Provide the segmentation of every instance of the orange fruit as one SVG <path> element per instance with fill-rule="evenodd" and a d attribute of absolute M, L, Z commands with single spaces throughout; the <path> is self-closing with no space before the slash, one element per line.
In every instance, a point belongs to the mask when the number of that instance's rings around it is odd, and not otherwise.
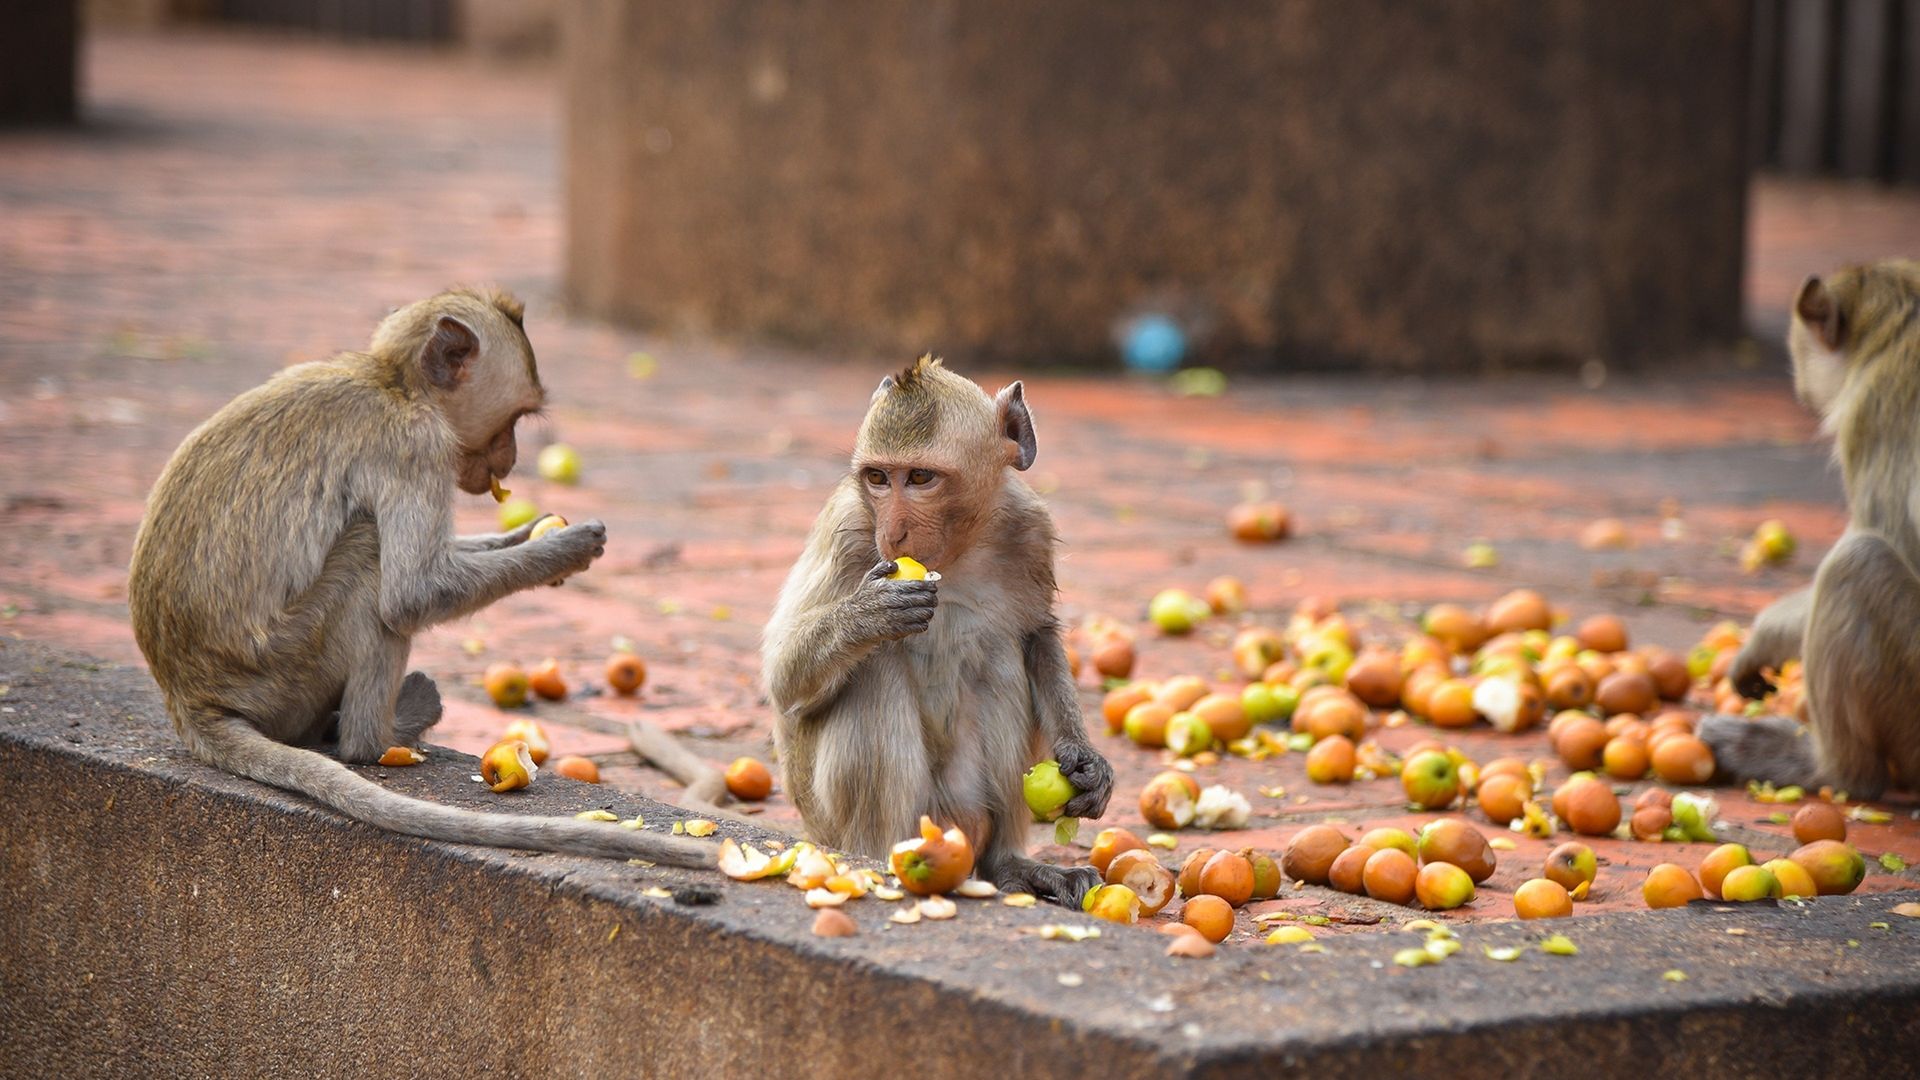
<path fill-rule="evenodd" d="M 1310 781 L 1319 784 L 1344 784 L 1352 781 L 1356 763 L 1356 752 L 1352 741 L 1343 735 L 1330 735 L 1316 743 L 1307 753 L 1305 763 L 1306 772 Z"/>
<path fill-rule="evenodd" d="M 1711 749 L 1702 740 L 1692 735 L 1673 734 L 1663 739 L 1651 747 L 1651 763 L 1655 772 L 1662 780 L 1677 784 L 1702 784 L 1711 779 L 1715 771 L 1715 762 Z"/>
<path fill-rule="evenodd" d="M 1310 825 L 1295 834 L 1290 840 L 1283 854 L 1283 866 L 1287 876 L 1313 884 L 1327 884 L 1332 863 L 1349 845 L 1349 840 L 1332 825 Z"/>
<path fill-rule="evenodd" d="M 762 801 L 770 795 L 773 782 L 770 772 L 765 764 L 750 756 L 743 756 L 734 760 L 727 768 L 724 777 L 729 792 L 736 798 L 747 801 Z"/>
<path fill-rule="evenodd" d="M 1429 695 L 1427 705 L 1427 717 L 1435 726 L 1445 728 L 1462 728 L 1472 725 L 1478 716 L 1472 701 L 1474 687 L 1470 681 L 1462 679 L 1448 679 L 1433 688 Z"/>
<path fill-rule="evenodd" d="M 1210 942 L 1217 944 L 1225 939 L 1231 932 L 1234 926 L 1234 914 L 1232 906 L 1217 896 L 1202 894 L 1190 898 L 1184 902 L 1180 914 L 1181 922 L 1195 929 Z"/>
<path fill-rule="evenodd" d="M 1586 835 L 1601 836 L 1610 834 L 1620 823 L 1622 812 L 1620 802 L 1606 783 L 1596 778 L 1584 777 L 1570 780 L 1556 793 L 1556 801 L 1562 801 L 1564 808 L 1563 819 L 1574 832 Z"/>
<path fill-rule="evenodd" d="M 1482 811 L 1493 824 L 1505 825 L 1523 814 L 1525 803 L 1532 795 L 1530 780 L 1520 778 L 1506 771 L 1482 778 L 1477 795 L 1478 802 Z"/>
<path fill-rule="evenodd" d="M 1285 539 L 1291 526 L 1288 511 L 1282 504 L 1275 502 L 1240 503 L 1230 510 L 1227 523 L 1231 536 L 1244 542 L 1268 542 Z"/>
<path fill-rule="evenodd" d="M 1608 738 L 1603 723 L 1592 717 L 1583 715 L 1564 723 L 1558 736 L 1553 740 L 1556 751 L 1569 768 L 1576 771 L 1592 770 L 1600 765 Z"/>
<path fill-rule="evenodd" d="M 1727 874 L 1737 867 L 1754 864 L 1750 854 L 1745 846 L 1735 843 L 1727 843 L 1715 848 L 1703 859 L 1698 872 L 1700 882 L 1707 896 L 1715 898 L 1720 897 L 1720 888 Z"/>
<path fill-rule="evenodd" d="M 1252 725 L 1237 695 L 1216 694 L 1204 696 L 1192 706 L 1191 711 L 1205 721 L 1214 738 L 1223 743 L 1233 742 L 1247 735 Z"/>
<path fill-rule="evenodd" d="M 1130 677 L 1135 661 L 1135 652 L 1132 642 L 1119 635 L 1110 635 L 1096 642 L 1090 658 L 1094 667 L 1103 677 L 1124 679 Z"/>
<path fill-rule="evenodd" d="M 1393 656 L 1384 653 L 1370 652 L 1356 659 L 1349 667 L 1346 679 L 1347 689 L 1367 705 L 1380 708 L 1392 707 L 1399 699 L 1403 684 L 1403 679 L 1399 663 Z"/>
<path fill-rule="evenodd" d="M 1182 864 L 1177 876 L 1177 887 L 1182 896 L 1192 897 L 1202 894 L 1201 881 L 1201 872 L 1207 862 L 1219 850 L 1208 848 L 1201 848 L 1191 852 Z"/>
<path fill-rule="evenodd" d="M 1199 888 L 1201 893 L 1216 896 L 1236 907 L 1246 903 L 1252 896 L 1254 882 L 1253 869 L 1250 861 L 1234 852 L 1219 851 L 1209 858 L 1199 873 Z"/>
<path fill-rule="evenodd" d="M 1627 648 L 1627 633 L 1624 623 L 1618 617 L 1608 614 L 1594 615 L 1582 622 L 1574 633 L 1582 648 L 1604 653 L 1620 652 Z"/>
<path fill-rule="evenodd" d="M 1185 711 L 1206 696 L 1209 691 L 1207 683 L 1196 676 L 1187 675 L 1174 677 L 1161 684 L 1153 700 L 1176 712 Z"/>
<path fill-rule="evenodd" d="M 1107 884 L 1124 885 L 1133 892 L 1139 903 L 1141 916 L 1152 916 L 1164 908 L 1172 899 L 1175 891 L 1175 878 L 1150 851 L 1143 849 L 1133 849 L 1118 853 L 1106 868 L 1103 878 Z"/>
<path fill-rule="evenodd" d="M 1471 901 L 1475 894 L 1474 883 L 1466 871 L 1454 864 L 1442 862 L 1430 862 L 1421 867 L 1415 878 L 1415 894 L 1423 906 L 1431 910 L 1450 910 Z"/>
<path fill-rule="evenodd" d="M 1089 859 L 1090 864 L 1104 875 L 1113 859 L 1120 854 L 1130 850 L 1143 850 L 1147 847 L 1138 836 L 1125 828 L 1111 827 L 1100 831 L 1095 838 Z"/>
<path fill-rule="evenodd" d="M 499 663 L 490 666 L 484 673 L 483 686 L 494 703 L 501 708 L 518 708 L 526 703 L 529 687 L 528 675 L 517 664 Z"/>
<path fill-rule="evenodd" d="M 1490 777 L 1505 773 L 1531 783 L 1531 774 L 1525 761 L 1518 757 L 1502 757 L 1489 762 L 1480 768 L 1480 777 L 1482 784 Z"/>
<path fill-rule="evenodd" d="M 1525 882 L 1515 891 L 1513 899 L 1516 915 L 1523 920 L 1571 916 L 1573 905 L 1569 892 L 1558 883 L 1544 878 L 1537 878 Z"/>
<path fill-rule="evenodd" d="M 1649 908 L 1658 909 L 1682 906 L 1690 901 L 1702 899 L 1704 894 L 1700 883 L 1683 867 L 1670 863 L 1664 863 L 1656 866 L 1650 871 L 1642 887 L 1643 898 Z"/>
<path fill-rule="evenodd" d="M 1552 623 L 1552 612 L 1544 597 L 1530 589 L 1517 589 L 1495 600 L 1487 609 L 1484 622 L 1487 628 L 1495 634 L 1533 630 L 1550 630 Z"/>
<path fill-rule="evenodd" d="M 1596 689 L 1595 701 L 1602 711 L 1609 714 L 1622 713 L 1646 714 L 1658 703 L 1658 697 L 1655 685 L 1649 676 L 1641 672 L 1619 670 L 1600 681 Z M 1626 663 L 1623 657 L 1616 665 Z"/>
<path fill-rule="evenodd" d="M 1363 875 L 1366 862 L 1375 854 L 1377 849 L 1365 844 L 1355 844 L 1345 849 L 1336 857 L 1329 870 L 1329 884 L 1337 890 L 1352 894 L 1362 893 L 1364 889 Z"/>
<path fill-rule="evenodd" d="M 601 781 L 597 765 L 589 759 L 578 755 L 567 755 L 556 760 L 551 768 L 559 775 L 584 782 L 597 784 Z"/>
<path fill-rule="evenodd" d="M 1792 817 L 1792 830 L 1795 838 L 1802 846 L 1820 840 L 1845 841 L 1847 828 L 1844 816 L 1830 803 L 1815 801 L 1802 806 Z"/>
<path fill-rule="evenodd" d="M 1556 709 L 1581 709 L 1591 704 L 1594 696 L 1594 682 L 1583 669 L 1569 661 L 1555 666 L 1544 675 L 1543 688 L 1547 703 Z"/>
<path fill-rule="evenodd" d="M 1637 780 L 1644 776 L 1649 766 L 1650 756 L 1646 746 L 1639 740 L 1625 735 L 1621 735 L 1608 740 L 1603 751 L 1603 767 L 1607 774 L 1620 780 Z"/>
<path fill-rule="evenodd" d="M 1418 868 L 1412 856 L 1396 848 L 1388 848 L 1374 852 L 1367 860 L 1363 868 L 1362 880 L 1367 895 L 1375 899 L 1404 905 L 1414 897 Z"/>
<path fill-rule="evenodd" d="M 1102 714 L 1110 733 L 1117 734 L 1122 732 L 1126 715 L 1134 706 L 1147 702 L 1150 698 L 1149 688 L 1138 684 L 1131 684 L 1113 690 L 1105 695 L 1102 705 Z"/>
<path fill-rule="evenodd" d="M 1683 658 L 1665 650 L 1647 650 L 1645 654 L 1648 676 L 1652 681 L 1659 697 L 1665 700 L 1676 701 L 1683 699 L 1692 687 L 1692 677 Z"/>
<path fill-rule="evenodd" d="M 569 690 L 560 671 L 558 660 L 554 658 L 548 658 L 529 673 L 528 678 L 529 687 L 537 695 L 548 700 L 564 700 Z"/>
<path fill-rule="evenodd" d="M 1489 635 L 1487 628 L 1478 616 L 1457 605 L 1439 604 L 1430 609 L 1424 616 L 1422 625 L 1425 632 L 1456 653 L 1465 653 L 1476 649 Z"/>
<path fill-rule="evenodd" d="M 638 692 L 645 682 L 647 672 L 645 663 L 637 656 L 624 652 L 616 652 L 608 658 L 605 670 L 605 678 L 611 689 L 621 696 L 631 696 Z"/>

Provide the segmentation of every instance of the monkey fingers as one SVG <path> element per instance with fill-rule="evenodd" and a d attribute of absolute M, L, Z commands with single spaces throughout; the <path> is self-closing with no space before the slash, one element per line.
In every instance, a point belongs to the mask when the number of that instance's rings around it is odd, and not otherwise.
<path fill-rule="evenodd" d="M 1098 751 L 1084 742 L 1063 740 L 1054 746 L 1055 758 L 1064 776 L 1079 793 L 1064 806 L 1063 813 L 1070 817 L 1098 818 L 1104 813 L 1111 794 L 1113 775 L 1110 765 Z"/>
<path fill-rule="evenodd" d="M 1006 892 L 1027 892 L 1061 906 L 1078 909 L 1086 893 L 1101 884 L 1101 873 L 1091 866 L 1064 868 L 1022 857 L 1010 857 L 994 876 L 996 885 Z"/>

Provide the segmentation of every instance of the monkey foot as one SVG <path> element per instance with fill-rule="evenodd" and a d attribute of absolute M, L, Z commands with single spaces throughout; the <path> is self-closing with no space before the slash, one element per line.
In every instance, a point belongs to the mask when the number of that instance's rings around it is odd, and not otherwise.
<path fill-rule="evenodd" d="M 1755 779 L 1784 784 L 1813 784 L 1817 772 L 1812 743 L 1803 725 L 1786 716 L 1765 716 L 1750 718 L 1717 714 L 1701 717 L 1695 734 L 1713 751 L 1717 772 L 1736 780 Z"/>
<path fill-rule="evenodd" d="M 1063 868 L 1032 860 L 1021 859 L 1012 862 L 993 878 L 997 886 L 1006 892 L 1026 892 L 1056 904 L 1078 910 L 1086 893 L 1101 883 L 1101 874 L 1092 867 Z"/>
<path fill-rule="evenodd" d="M 394 734 L 397 744 L 409 746 L 415 745 L 424 733 L 441 719 L 443 711 L 442 701 L 435 682 L 422 671 L 413 671 L 404 678 L 396 697 Z"/>

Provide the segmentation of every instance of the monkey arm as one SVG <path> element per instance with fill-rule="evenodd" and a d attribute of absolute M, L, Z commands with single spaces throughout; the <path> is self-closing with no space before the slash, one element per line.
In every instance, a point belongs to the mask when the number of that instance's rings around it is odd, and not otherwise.
<path fill-rule="evenodd" d="M 1113 785 L 1113 772 L 1105 759 L 1089 742 L 1079 701 L 1058 623 L 1051 620 L 1026 638 L 1024 658 L 1040 730 L 1047 736 L 1062 773 L 1080 793 L 1065 806 L 1065 814 L 1076 817 L 1098 817 L 1104 813 Z"/>
<path fill-rule="evenodd" d="M 456 550 L 466 553 L 496 550 L 516 546 L 526 541 L 540 518 L 536 518 L 509 532 L 455 536 L 453 543 Z"/>
<path fill-rule="evenodd" d="M 1747 698 L 1760 698 L 1772 689 L 1761 672 L 1766 669 L 1777 671 L 1785 661 L 1800 657 L 1813 600 L 1812 587 L 1806 587 L 1779 598 L 1756 617 L 1752 629 L 1729 671 L 1729 676 L 1735 688 Z"/>
<path fill-rule="evenodd" d="M 884 560 L 860 576 L 858 566 L 849 569 L 842 558 L 835 569 L 811 545 L 791 573 L 766 632 L 762 648 L 765 688 L 770 701 L 785 716 L 804 719 L 830 704 L 869 655 L 882 643 L 926 631 L 937 607 L 937 586 L 931 581 L 889 580 L 896 563 Z"/>

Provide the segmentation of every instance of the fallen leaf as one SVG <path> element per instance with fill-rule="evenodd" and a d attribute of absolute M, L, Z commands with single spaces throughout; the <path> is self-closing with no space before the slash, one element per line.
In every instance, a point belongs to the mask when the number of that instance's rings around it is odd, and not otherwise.
<path fill-rule="evenodd" d="M 1055 822 L 1054 841 L 1056 845 L 1064 847 L 1072 844 L 1079 830 L 1081 819 L 1077 817 L 1062 817 Z"/>
<path fill-rule="evenodd" d="M 1857 804 L 1850 809 L 1847 816 L 1852 820 L 1873 824 L 1882 824 L 1890 822 L 1892 818 L 1891 813 L 1874 809 Z"/>
<path fill-rule="evenodd" d="M 1544 952 L 1554 955 L 1567 956 L 1577 955 L 1579 951 L 1577 945 L 1564 935 L 1555 934 L 1549 937 L 1540 943 L 1540 949 Z"/>
<path fill-rule="evenodd" d="M 1663 973 L 1662 977 L 1665 981 L 1674 982 L 1682 982 L 1687 980 L 1688 976 L 1684 971 L 1677 969 L 1671 969 Z"/>
<path fill-rule="evenodd" d="M 1878 859 L 1881 866 L 1890 872 L 1898 873 L 1908 868 L 1905 860 L 1895 853 L 1888 852 L 1880 855 Z"/>
<path fill-rule="evenodd" d="M 1890 930 L 1890 924 L 1886 922 L 1873 922 L 1869 924 L 1871 929 L 1882 930 Z"/>
<path fill-rule="evenodd" d="M 1891 909 L 1891 913 L 1910 918 L 1920 918 L 1920 903 L 1912 902 L 1906 902 L 1897 905 Z"/>
<path fill-rule="evenodd" d="M 1034 895 L 1026 893 L 1012 893 L 1005 895 L 1002 899 L 1003 905 L 1018 908 L 1030 908 L 1036 905 L 1037 899 Z"/>
<path fill-rule="evenodd" d="M 1313 941 L 1314 935 L 1304 927 L 1298 926 L 1285 926 L 1274 930 L 1265 939 L 1268 944 L 1277 945 Z"/>
<path fill-rule="evenodd" d="M 1423 948 L 1408 948 L 1400 950 L 1394 954 L 1393 961 L 1395 965 L 1412 968 L 1434 964 L 1439 962 L 1438 958 Z"/>
<path fill-rule="evenodd" d="M 1177 839 L 1171 835 L 1163 833 L 1154 833 L 1147 838 L 1146 843 L 1150 846 L 1171 850 L 1175 849 L 1178 843 Z"/>
<path fill-rule="evenodd" d="M 617 821 L 619 817 L 609 811 L 602 809 L 595 809 L 576 813 L 575 818 L 581 820 L 609 822 Z"/>
<path fill-rule="evenodd" d="M 1496 850 L 1505 851 L 1512 851 L 1517 849 L 1517 844 L 1512 840 L 1506 837 L 1494 837 L 1488 841 L 1490 847 Z"/>

